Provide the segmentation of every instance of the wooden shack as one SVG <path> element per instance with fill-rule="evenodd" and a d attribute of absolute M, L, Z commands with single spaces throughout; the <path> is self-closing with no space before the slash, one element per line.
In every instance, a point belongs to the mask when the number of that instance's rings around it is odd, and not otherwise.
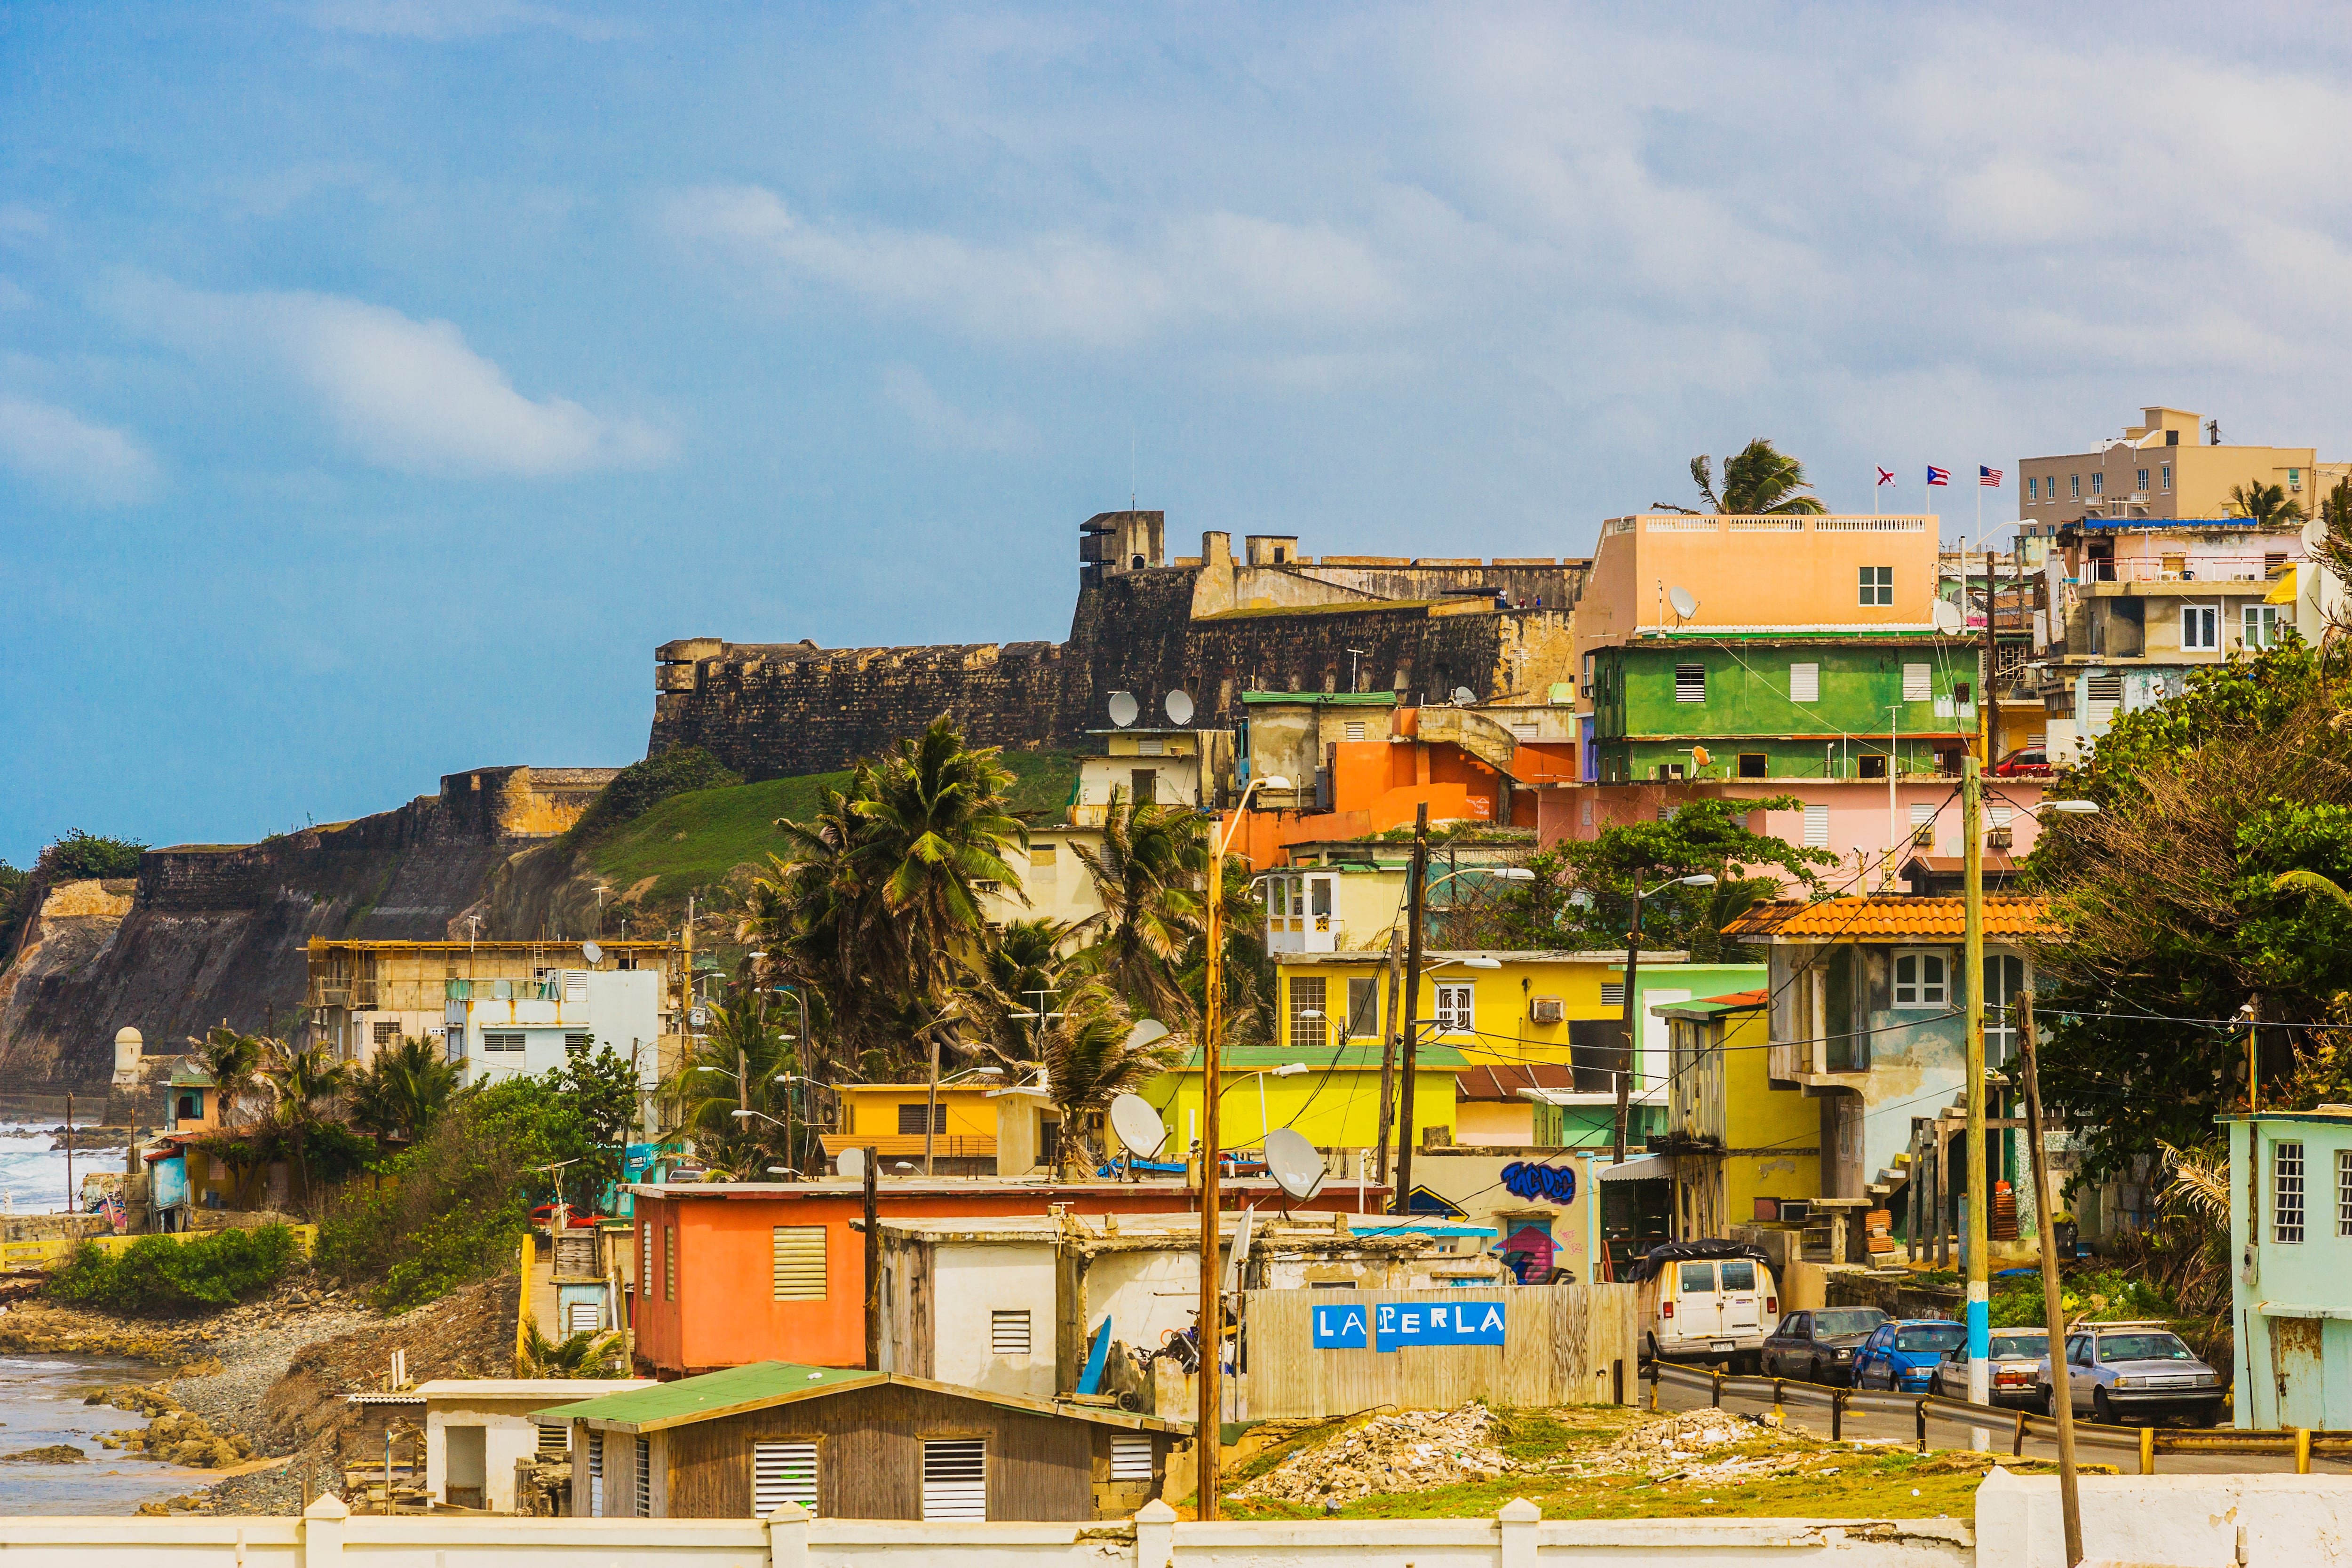
<path fill-rule="evenodd" d="M 572 1505 L 575 1515 L 687 1519 L 764 1517 L 788 1500 L 823 1516 L 862 1519 L 1054 1521 L 1122 1518 L 1161 1493 L 1170 1449 L 1190 1436 L 1191 1426 L 1095 1405 L 995 1394 L 901 1374 L 767 1361 L 543 1411 L 538 1420 L 569 1422 L 572 1430 Z"/>

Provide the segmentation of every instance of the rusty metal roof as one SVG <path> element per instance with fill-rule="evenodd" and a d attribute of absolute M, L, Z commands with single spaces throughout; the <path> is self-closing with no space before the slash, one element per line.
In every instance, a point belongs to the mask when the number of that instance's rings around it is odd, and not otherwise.
<path fill-rule="evenodd" d="M 1875 895 L 1812 901 L 1783 900 L 1759 906 L 1725 928 L 1726 937 L 1766 937 L 1794 942 L 1962 941 L 1966 931 L 1963 898 Z M 2049 900 L 2026 895 L 1988 894 L 1984 900 L 1985 935 L 1995 940 L 2057 935 Z"/>

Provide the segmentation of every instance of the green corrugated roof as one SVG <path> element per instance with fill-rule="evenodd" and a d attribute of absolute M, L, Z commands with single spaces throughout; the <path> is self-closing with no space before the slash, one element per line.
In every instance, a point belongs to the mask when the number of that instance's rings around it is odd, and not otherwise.
<path fill-rule="evenodd" d="M 1263 1045 L 1224 1046 L 1220 1052 L 1223 1071 L 1255 1071 L 1304 1060 L 1308 1064 L 1310 1074 L 1328 1069 L 1338 1071 L 1379 1071 L 1382 1047 L 1378 1040 L 1349 1043 L 1339 1047 L 1287 1047 Z M 1423 1044 L 1417 1050 L 1417 1068 L 1424 1070 L 1456 1069 L 1468 1064 L 1459 1051 L 1440 1044 Z M 1200 1071 L 1200 1053 L 1196 1046 L 1174 1071 Z"/>
<path fill-rule="evenodd" d="M 1357 693 L 1297 691 L 1245 691 L 1241 694 L 1244 704 L 1298 703 L 1320 705 L 1396 706 L 1398 699 L 1394 693 L 1386 691 Z"/>
<path fill-rule="evenodd" d="M 538 1420 L 603 1419 L 643 1426 L 694 1418 L 811 1390 L 879 1380 L 884 1374 L 862 1369 L 823 1368 L 780 1362 L 762 1362 L 597 1398 L 538 1413 Z"/>

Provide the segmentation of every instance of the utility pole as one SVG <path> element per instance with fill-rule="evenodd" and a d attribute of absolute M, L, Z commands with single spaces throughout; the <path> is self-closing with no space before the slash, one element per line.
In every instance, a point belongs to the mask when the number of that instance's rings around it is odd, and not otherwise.
<path fill-rule="evenodd" d="M 929 1042 L 929 1076 L 925 1126 L 924 1173 L 927 1178 L 934 1174 L 934 1132 L 938 1119 L 940 1076 L 940 1042 L 935 1026 Z"/>
<path fill-rule="evenodd" d="M 1223 991 L 1221 923 L 1226 836 L 1219 836 L 1207 871 L 1204 931 L 1206 945 L 1202 1037 L 1202 1204 L 1199 1294 L 1196 1331 L 1198 1362 L 1195 1444 L 1197 1521 L 1213 1520 L 1218 1516 L 1221 1447 L 1222 1283 L 1220 1264 L 1221 1052 Z M 1247 789 L 1236 808 L 1236 821 L 1249 807 Z"/>
<path fill-rule="evenodd" d="M 2057 1258 L 2053 1198 L 2047 1181 L 2043 1128 L 2039 1093 L 2032 991 L 2021 991 L 2015 999 L 2024 1081 L 2032 1180 L 2035 1185 L 2046 1324 L 2049 1340 L 2053 1414 L 2056 1422 L 2060 1466 L 2060 1483 L 2066 1566 L 2072 1568 L 2082 1562 L 2084 1554 L 2069 1377 L 2064 1353 L 2065 1324 Z"/>
<path fill-rule="evenodd" d="M 1387 1005 L 1384 1020 L 1378 1133 L 1378 1176 L 1385 1185 L 1391 1172 L 1390 1139 L 1394 1123 L 1395 1101 L 1395 1073 L 1399 1039 L 1399 1018 L 1402 934 L 1391 928 L 1388 943 Z"/>
<path fill-rule="evenodd" d="M 1963 758 L 1962 810 L 1965 879 L 1964 924 L 1964 967 L 1967 1092 L 1966 1164 L 1967 1208 L 1966 1253 L 1966 1316 L 1969 1398 L 1973 1404 L 1989 1405 L 1989 1186 L 1986 1152 L 1986 1069 L 1984 1021 L 1984 898 L 1981 819 L 1982 762 L 1973 753 Z M 1971 1447 L 1981 1451 L 1989 1441 L 1983 1427 L 1971 1426 Z"/>
<path fill-rule="evenodd" d="M 879 1371 L 879 1293 L 880 1246 L 878 1229 L 878 1150 L 870 1144 L 863 1149 L 862 1193 L 865 1232 L 864 1240 L 864 1337 L 865 1364 L 868 1371 Z"/>
<path fill-rule="evenodd" d="M 1412 1156 L 1414 1135 L 1414 1086 L 1417 1053 L 1418 1007 L 1424 952 L 1423 937 L 1428 846 L 1428 807 L 1425 802 L 1416 806 L 1412 859 L 1409 873 L 1407 953 L 1404 981 L 1404 1025 L 1402 1029 L 1399 1123 L 1397 1131 L 1398 1156 L 1391 1212 L 1398 1215 L 1408 1214 L 1412 1184 Z"/>
<path fill-rule="evenodd" d="M 1615 1099 L 1612 1163 L 1622 1164 L 1627 1157 L 1631 1078 L 1638 1063 L 1635 1003 L 1643 897 L 1642 879 L 1638 868 L 1634 879 L 1622 997 L 1622 1064 L 1615 1075 Z"/>
<path fill-rule="evenodd" d="M 65 1208 L 68 1215 L 78 1214 L 78 1205 L 73 1182 L 73 1129 L 72 1122 L 73 1108 L 71 1092 L 68 1091 L 65 1097 L 66 1202 Z"/>

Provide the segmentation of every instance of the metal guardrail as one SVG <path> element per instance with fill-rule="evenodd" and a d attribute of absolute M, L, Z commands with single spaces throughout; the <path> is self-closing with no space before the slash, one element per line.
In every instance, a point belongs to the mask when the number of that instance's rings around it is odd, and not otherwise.
<path fill-rule="evenodd" d="M 117 1255 L 135 1243 L 156 1237 L 175 1242 L 184 1242 L 223 1234 L 218 1230 L 142 1233 L 81 1237 L 58 1237 L 29 1241 L 0 1242 L 0 1270 L 45 1269 L 62 1264 L 85 1242 Z M 318 1227 L 310 1225 L 291 1226 L 299 1250 L 307 1258 L 314 1255 Z"/>
<path fill-rule="evenodd" d="M 1709 1392 L 1712 1404 L 1719 1408 L 1726 1394 L 1766 1400 L 1777 1406 L 1790 1405 L 1826 1406 L 1831 1412 L 1831 1437 L 1842 1440 L 1844 1412 L 1852 1409 L 1913 1416 L 1917 1448 L 1927 1452 L 1929 1423 L 1933 1420 L 2008 1436 L 2012 1456 L 2021 1455 L 2028 1436 L 2056 1442 L 2055 1419 L 1934 1395 L 1916 1395 L 1835 1387 L 1789 1378 L 1727 1374 L 1651 1361 L 1643 1370 L 1652 1390 L 1650 1409 L 1657 1410 L 1657 1390 L 1664 1384 Z M 2308 1473 L 2313 1456 L 2352 1459 L 2352 1432 L 2295 1428 L 2274 1432 L 2170 1431 L 2150 1426 L 2127 1428 L 2076 1419 L 2072 1425 L 2077 1447 L 2128 1451 L 2138 1456 L 2140 1474 L 2154 1474 L 2158 1454 L 2239 1454 L 2294 1458 L 2297 1473 Z"/>

